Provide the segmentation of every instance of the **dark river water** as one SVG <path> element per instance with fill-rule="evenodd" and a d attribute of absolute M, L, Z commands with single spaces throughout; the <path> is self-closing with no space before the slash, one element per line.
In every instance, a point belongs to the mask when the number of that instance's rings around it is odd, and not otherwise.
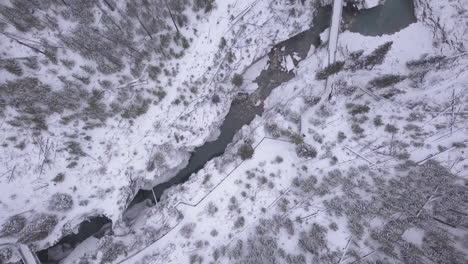
<path fill-rule="evenodd" d="M 346 6 L 343 11 L 343 20 L 345 23 L 345 29 L 354 32 L 369 36 L 377 36 L 385 34 L 392 34 L 408 26 L 408 25 L 417 21 L 414 12 L 414 5 L 413 0 L 385 0 L 384 4 L 368 9 L 358 10 L 350 5 Z"/>
<path fill-rule="evenodd" d="M 154 195 L 158 201 L 163 197 L 163 193 L 172 186 L 186 182 L 192 174 L 198 172 L 208 161 L 223 154 L 228 144 L 232 142 L 233 137 L 244 125 L 248 125 L 256 116 L 263 114 L 263 101 L 268 97 L 272 90 L 281 84 L 288 81 L 294 77 L 294 73 L 284 71 L 279 65 L 283 57 L 288 55 L 297 54 L 295 64 L 305 58 L 313 44 L 316 48 L 321 44 L 319 34 L 330 26 L 331 12 L 331 7 L 327 6 L 318 9 L 313 18 L 313 27 L 288 39 L 274 46 L 268 54 L 269 59 L 268 68 L 263 70 L 254 82 L 258 84 L 258 90 L 251 94 L 238 94 L 233 100 L 228 113 L 220 128 L 220 134 L 216 140 L 208 142 L 194 150 L 191 155 L 188 165 L 168 181 L 154 186 L 152 190 L 140 190 L 128 206 L 127 210 L 148 199 L 154 202 Z M 412 0 L 386 0 L 384 4 L 367 10 L 358 10 L 350 5 L 346 6 L 343 12 L 343 19 L 344 29 L 370 36 L 395 33 L 416 21 L 414 14 L 414 8 Z M 105 217 L 96 217 L 81 223 L 78 233 L 65 236 L 55 246 L 37 252 L 39 259 L 44 263 L 57 263 L 71 252 L 81 242 L 93 235 L 98 236 L 107 230 L 111 221 Z"/>

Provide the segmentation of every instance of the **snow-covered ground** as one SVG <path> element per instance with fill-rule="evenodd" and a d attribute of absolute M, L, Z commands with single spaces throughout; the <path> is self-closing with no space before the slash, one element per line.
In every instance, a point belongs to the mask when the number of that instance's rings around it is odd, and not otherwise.
<path fill-rule="evenodd" d="M 316 80 L 313 73 L 328 65 L 328 52 L 324 49 L 314 50 L 295 70 L 297 77 L 275 89 L 265 103 L 265 116 L 257 118 L 239 133 L 224 155 L 211 161 L 187 182 L 168 191 L 168 198 L 155 208 L 151 208 L 130 227 L 136 233 L 115 239 L 133 247 L 126 248 L 127 256 L 119 256 L 121 263 L 211 263 L 239 263 L 250 249 L 259 249 L 253 241 L 267 221 L 283 219 L 286 226 L 273 236 L 275 244 L 264 244 L 272 249 L 279 248 L 299 263 L 309 263 L 314 257 L 304 253 L 298 244 L 304 231 L 314 224 L 326 227 L 333 223 L 338 227 L 329 227 L 326 239 L 329 250 L 338 256 L 341 263 L 350 263 L 354 260 L 346 251 L 356 252 L 356 245 L 359 245 L 361 255 L 376 249 L 356 238 L 345 218 L 329 215 L 326 204 L 334 198 L 346 193 L 346 188 L 335 187 L 324 195 L 317 191 L 308 195 L 301 194 L 300 189 L 306 187 L 294 183 L 295 178 L 306 181 L 313 174 L 318 184 L 329 182 L 335 170 L 352 175 L 351 171 L 359 170 L 365 182 L 377 175 L 399 174 L 397 168 L 406 160 L 421 164 L 433 159 L 466 181 L 468 163 L 464 155 L 468 138 L 466 131 L 466 88 L 463 84 L 468 81 L 468 75 L 465 70 L 468 60 L 466 55 L 452 51 L 445 53 L 449 60 L 425 65 L 423 69 L 410 68 L 406 63 L 429 56 L 440 55 L 438 48 L 434 46 L 432 28 L 419 21 L 394 34 L 380 37 L 365 37 L 356 33 L 344 32 L 339 35 L 337 58 L 353 65 L 351 54 L 361 51 L 365 57 L 384 43 L 393 42 L 383 62 L 370 69 L 344 70 L 334 76 L 334 99 L 331 103 L 314 105 L 310 99 L 323 93 L 324 82 Z M 295 134 L 303 137 L 303 141 L 317 150 L 317 158 L 298 158 Z M 406 78 L 383 88 L 376 88 L 372 82 L 390 74 Z M 241 161 L 236 152 L 245 141 L 255 147 L 253 158 Z M 410 229 L 401 237 L 416 244 L 422 234 L 417 229 Z M 148 232 L 148 227 L 154 227 L 151 242 L 142 242 L 140 238 Z M 369 224 L 373 227 L 383 226 L 384 222 L 375 221 Z M 383 252 L 368 258 L 383 258 Z M 98 257 L 108 249 L 103 245 Z M 268 259 L 268 254 L 260 256 Z"/>
<path fill-rule="evenodd" d="M 376 215 L 357 222 L 350 222 L 349 207 L 366 217 L 371 206 L 358 204 L 377 197 L 371 204 L 380 204 L 382 196 L 379 189 L 396 178 L 418 173 L 418 169 L 434 160 L 455 176 L 454 182 L 462 184 L 468 180 L 467 86 L 468 80 L 466 47 L 468 42 L 462 33 L 466 30 L 466 8 L 456 1 L 416 0 L 417 22 L 394 34 L 368 38 L 352 32 L 341 32 L 336 47 L 336 60 L 345 62 L 344 69 L 332 76 L 333 100 L 320 100 L 325 88 L 325 81 L 317 79 L 315 73 L 329 65 L 329 50 L 325 47 L 311 50 L 307 58 L 294 69 L 296 77 L 275 89 L 265 102 L 265 112 L 238 133 L 223 155 L 212 160 L 188 181 L 167 191 L 167 199 L 143 212 L 130 222 L 114 221 L 114 236 L 107 236 L 99 241 L 90 238 L 63 262 L 78 263 L 81 255 L 92 264 L 104 259 L 114 263 L 241 263 L 245 260 L 287 263 L 353 263 L 361 257 L 374 261 L 391 256 L 383 245 L 379 246 L 375 231 L 408 212 L 399 212 L 386 219 Z M 82 177 L 35 191 L 27 179 L 13 181 L 1 201 L 18 192 L 32 193 L 31 203 L 19 195 L 15 203 L 1 204 L 7 213 L 0 220 L 22 211 L 45 208 L 44 202 L 52 193 L 77 185 L 74 201 L 95 193 L 94 188 L 104 188 L 85 208 L 77 207 L 62 216 L 59 226 L 90 213 L 103 213 L 117 220 L 122 210 L 116 203 L 127 183 L 123 174 L 132 164 L 138 177 L 150 179 L 155 175 L 139 175 L 137 171 L 144 170 L 145 159 L 153 150 L 152 144 L 168 143 L 177 146 L 165 151 L 174 168 L 183 163 L 179 148 L 190 149 L 203 143 L 221 122 L 230 98 L 222 106 L 211 106 L 204 101 L 196 101 L 184 108 L 166 109 L 168 116 L 154 119 L 162 109 L 154 108 L 125 133 L 115 128 L 113 141 L 103 132 L 114 156 L 101 161 L 109 166 L 106 173 L 99 177 Z M 229 33 L 241 42 L 245 39 L 235 34 L 244 34 L 257 44 L 245 51 L 242 43 L 235 43 L 237 61 L 233 71 L 241 73 L 256 59 L 262 57 L 272 44 L 306 28 L 311 19 L 306 11 L 293 22 L 285 8 L 287 2 L 269 5 L 266 1 L 251 1 L 240 6 L 240 1 L 218 1 L 217 7 L 198 27 L 198 35 L 181 63 L 181 74 L 204 75 L 218 46 L 219 39 Z M 407 240 L 415 253 L 431 239 L 422 239 L 430 233 L 414 222 L 412 227 L 403 231 L 393 243 Z M 382 62 L 369 67 L 358 67 L 378 48 L 392 42 Z M 438 230 L 446 230 L 447 240 L 457 241 L 468 233 L 462 228 L 436 225 Z M 252 157 L 243 161 L 237 151 L 245 144 L 253 146 L 255 150 Z M 166 139 L 169 128 L 186 136 L 187 140 L 177 143 Z M 247 70 L 244 89 L 251 91 L 257 87 L 251 81 L 256 75 Z M 432 195 L 419 211 L 432 212 Z M 75 170 L 78 175 L 91 168 L 94 160 Z M 436 263 L 441 261 L 428 250 L 424 257 Z M 184 127 L 202 129 L 194 135 L 184 132 Z M 456 244 L 453 256 L 466 251 L 462 245 Z M 61 230 L 57 228 L 45 242 L 58 238 Z M 264 67 L 265 60 L 250 69 L 255 72 Z M 335 206 L 340 207 L 345 216 L 334 214 Z M 333 203 L 340 199 L 350 199 L 341 205 Z M 435 56 L 446 56 L 442 59 L 426 60 Z M 186 114 L 185 121 L 173 121 Z M 158 121 L 160 130 L 151 129 Z M 444 259 L 457 264 L 459 259 Z M 234 20 L 226 19 L 232 13 Z M 376 1 L 366 1 L 370 6 Z M 212 113 L 218 107 L 219 114 Z"/>

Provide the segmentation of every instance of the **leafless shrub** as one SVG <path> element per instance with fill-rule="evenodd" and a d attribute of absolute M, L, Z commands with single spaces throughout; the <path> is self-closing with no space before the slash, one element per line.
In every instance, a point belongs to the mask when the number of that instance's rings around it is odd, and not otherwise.
<path fill-rule="evenodd" d="M 387 75 L 380 76 L 373 79 L 368 83 L 374 87 L 381 88 L 383 88 L 394 85 L 406 79 L 406 76 L 397 75 L 391 74 L 385 74 Z"/>
<path fill-rule="evenodd" d="M 24 228 L 27 222 L 26 218 L 24 216 L 20 215 L 16 215 L 10 217 L 4 222 L 0 231 L 0 237 L 9 236 L 17 234 Z"/>
<path fill-rule="evenodd" d="M 20 237 L 17 242 L 24 243 L 28 243 L 44 239 L 50 234 L 58 223 L 58 219 L 56 215 L 42 213 L 34 216 L 31 221 L 20 233 Z"/>
<path fill-rule="evenodd" d="M 213 216 L 217 211 L 218 213 L 218 208 L 216 206 L 213 202 L 209 202 L 207 206 L 206 205 L 206 210 L 208 214 L 208 215 Z"/>
<path fill-rule="evenodd" d="M 308 158 L 314 158 L 317 156 L 317 152 L 316 149 L 312 146 L 308 144 L 304 143 L 300 144 L 299 143 L 296 147 L 296 153 L 299 157 Z"/>
<path fill-rule="evenodd" d="M 114 263 L 117 258 L 121 255 L 127 255 L 127 247 L 124 243 L 120 241 L 114 242 L 112 238 L 110 237 L 104 237 L 100 243 L 100 249 L 102 252 L 102 257 L 100 262 L 101 264 L 108 263 Z"/>
<path fill-rule="evenodd" d="M 309 231 L 305 232 L 301 232 L 299 238 L 299 247 L 303 250 L 317 256 L 327 247 L 327 242 L 326 237 L 327 229 L 324 227 L 316 223 L 314 223 Z"/>
<path fill-rule="evenodd" d="M 234 223 L 234 228 L 237 229 L 243 227 L 245 224 L 245 220 L 243 216 L 241 216 L 237 218 Z"/>
<path fill-rule="evenodd" d="M 251 159 L 254 153 L 254 149 L 251 144 L 245 143 L 241 145 L 238 151 L 238 153 L 242 160 Z"/>
<path fill-rule="evenodd" d="M 193 254 L 191 255 L 189 260 L 190 264 L 202 264 L 203 262 L 203 257 L 197 254 Z"/>
<path fill-rule="evenodd" d="M 210 231 L 210 235 L 214 237 L 216 237 L 218 235 L 218 231 L 215 229 L 214 229 Z"/>
<path fill-rule="evenodd" d="M 54 193 L 50 198 L 48 202 L 48 209 L 53 211 L 64 212 L 70 210 L 73 206 L 73 199 L 71 195 L 64 193 Z"/>
<path fill-rule="evenodd" d="M 272 136 L 272 137 L 277 138 L 281 136 L 281 133 L 277 125 L 277 124 L 272 123 L 268 123 L 266 124 L 265 125 L 265 131 Z"/>
<path fill-rule="evenodd" d="M 9 247 L 5 247 L 0 249 L 0 263 L 9 263 L 11 262 L 7 262 L 13 255 L 13 250 Z"/>
<path fill-rule="evenodd" d="M 179 232 L 181 235 L 183 237 L 187 239 L 191 237 L 193 233 L 196 226 L 196 224 L 194 223 L 187 223 L 181 228 Z"/>

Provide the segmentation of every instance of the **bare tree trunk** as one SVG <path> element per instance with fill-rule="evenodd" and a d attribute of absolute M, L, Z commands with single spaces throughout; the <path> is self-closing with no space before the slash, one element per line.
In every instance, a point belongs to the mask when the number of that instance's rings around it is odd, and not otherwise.
<path fill-rule="evenodd" d="M 452 101 L 451 105 L 452 109 L 452 118 L 450 124 L 450 130 L 452 134 L 453 132 L 453 126 L 455 122 L 455 118 L 456 119 L 454 107 L 455 103 L 455 91 L 453 88 L 452 93 Z"/>
<path fill-rule="evenodd" d="M 103 0 L 106 5 L 108 6 L 111 11 L 114 11 L 116 9 L 107 1 L 109 0 Z"/>
<path fill-rule="evenodd" d="M 165 3 L 166 7 L 168 10 L 171 17 L 171 19 L 177 31 L 177 33 L 181 33 L 180 32 L 177 25 L 173 15 L 170 8 L 169 7 L 167 3 L 167 0 L 165 0 Z"/>
<path fill-rule="evenodd" d="M 106 11 L 101 8 L 99 8 L 103 13 L 104 16 L 109 19 L 112 23 L 113 24 L 118 28 L 119 28 L 119 30 L 123 32 L 123 31 L 120 25 L 116 23 L 112 17 L 108 15 Z"/>
<path fill-rule="evenodd" d="M 40 53 L 46 56 L 48 55 L 43 51 L 41 51 L 41 50 L 37 48 L 27 44 L 17 39 L 10 36 L 7 36 L 9 35 L 3 33 L 3 35 L 4 35 L 11 39 L 15 41 L 19 44 L 27 47 L 31 49 L 36 52 Z"/>
<path fill-rule="evenodd" d="M 151 39 L 153 39 L 152 35 L 151 35 L 146 27 L 141 20 L 138 14 L 137 13 L 137 18 L 139 22 L 140 23 L 144 30 L 150 38 Z"/>

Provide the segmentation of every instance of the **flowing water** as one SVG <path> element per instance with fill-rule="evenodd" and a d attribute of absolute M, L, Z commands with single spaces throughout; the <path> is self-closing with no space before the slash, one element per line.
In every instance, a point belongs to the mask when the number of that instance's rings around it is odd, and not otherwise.
<path fill-rule="evenodd" d="M 386 0 L 383 4 L 369 9 L 359 10 L 350 5 L 346 6 L 343 11 L 343 20 L 345 25 L 345 29 L 367 36 L 379 36 L 385 34 L 392 34 L 399 31 L 412 23 L 416 22 L 417 20 L 414 14 L 414 5 L 413 0 Z"/>

